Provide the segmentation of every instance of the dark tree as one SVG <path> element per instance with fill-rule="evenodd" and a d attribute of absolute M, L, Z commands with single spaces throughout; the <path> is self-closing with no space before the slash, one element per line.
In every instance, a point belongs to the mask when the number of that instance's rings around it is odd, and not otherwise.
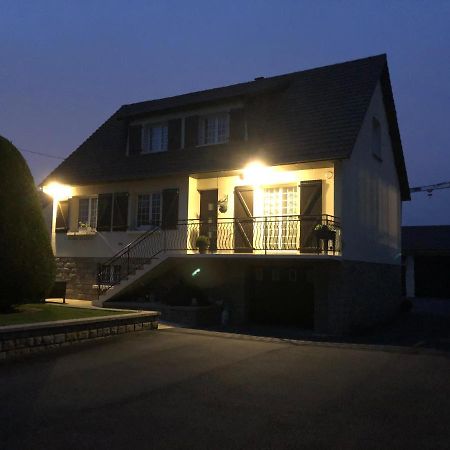
<path fill-rule="evenodd" d="M 42 301 L 53 285 L 55 274 L 55 263 L 51 247 L 49 234 L 46 227 L 34 181 L 26 162 L 18 150 L 8 141 L 0 135 L 0 309 L 5 310 L 16 304 Z"/>

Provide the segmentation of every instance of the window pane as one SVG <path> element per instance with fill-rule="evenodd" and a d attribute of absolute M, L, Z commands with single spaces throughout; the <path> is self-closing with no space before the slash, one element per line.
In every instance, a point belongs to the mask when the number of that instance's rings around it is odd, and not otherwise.
<path fill-rule="evenodd" d="M 151 224 L 157 226 L 161 225 L 160 224 L 161 210 L 161 195 L 158 193 L 156 193 L 152 195 L 152 203 Z"/>
<path fill-rule="evenodd" d="M 229 130 L 229 125 L 228 114 L 224 114 L 219 116 L 218 115 L 217 136 L 218 142 L 224 142 L 228 140 Z"/>
<path fill-rule="evenodd" d="M 89 221 L 89 199 L 87 198 L 82 198 L 84 199 L 79 199 L 79 207 L 78 220 L 78 224 L 85 224 L 87 225 Z"/>
<path fill-rule="evenodd" d="M 97 213 L 98 199 L 96 198 L 91 198 L 90 201 L 90 219 L 89 223 L 91 227 L 95 229 L 97 226 Z"/>
<path fill-rule="evenodd" d="M 148 195 L 140 195 L 138 196 L 137 219 L 137 226 L 149 225 L 150 211 L 150 196 Z"/>

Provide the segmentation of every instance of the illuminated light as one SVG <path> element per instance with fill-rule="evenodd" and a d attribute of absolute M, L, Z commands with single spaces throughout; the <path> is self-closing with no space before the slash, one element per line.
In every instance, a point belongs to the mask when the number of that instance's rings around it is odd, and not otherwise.
<path fill-rule="evenodd" d="M 192 273 L 192 277 L 194 277 L 198 275 L 201 271 L 201 270 L 202 269 L 199 268 L 195 269 Z"/>
<path fill-rule="evenodd" d="M 53 199 L 58 201 L 65 200 L 72 197 L 72 187 L 68 185 L 61 184 L 56 182 L 54 182 L 43 187 L 43 192 L 52 197 Z"/>
<path fill-rule="evenodd" d="M 246 183 L 253 185 L 259 185 L 268 181 L 265 178 L 271 169 L 262 163 L 256 161 L 249 164 L 244 168 L 243 173 L 243 178 Z"/>

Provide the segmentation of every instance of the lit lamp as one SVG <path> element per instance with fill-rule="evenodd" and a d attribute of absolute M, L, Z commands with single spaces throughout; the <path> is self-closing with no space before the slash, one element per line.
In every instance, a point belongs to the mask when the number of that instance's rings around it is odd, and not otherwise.
<path fill-rule="evenodd" d="M 247 183 L 251 185 L 256 186 L 266 182 L 265 177 L 268 174 L 269 168 L 260 162 L 256 161 L 251 163 L 250 163 L 244 168 L 243 173 L 241 177 Z"/>
<path fill-rule="evenodd" d="M 59 206 L 59 201 L 67 200 L 72 197 L 72 187 L 67 185 L 62 184 L 55 182 L 50 183 L 50 184 L 43 187 L 43 192 L 53 198 L 52 220 L 51 241 L 52 249 L 54 254 L 56 255 L 56 226 L 57 210 Z"/>

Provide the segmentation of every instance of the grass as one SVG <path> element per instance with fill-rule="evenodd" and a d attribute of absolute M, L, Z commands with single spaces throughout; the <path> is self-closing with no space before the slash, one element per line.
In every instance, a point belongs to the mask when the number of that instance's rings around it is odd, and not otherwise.
<path fill-rule="evenodd" d="M 24 304 L 17 306 L 15 310 L 7 313 L 0 313 L 0 326 L 25 324 L 63 320 L 88 318 L 101 317 L 113 315 L 125 314 L 126 311 L 121 312 L 96 309 L 69 307 L 61 305 L 47 304 Z"/>

